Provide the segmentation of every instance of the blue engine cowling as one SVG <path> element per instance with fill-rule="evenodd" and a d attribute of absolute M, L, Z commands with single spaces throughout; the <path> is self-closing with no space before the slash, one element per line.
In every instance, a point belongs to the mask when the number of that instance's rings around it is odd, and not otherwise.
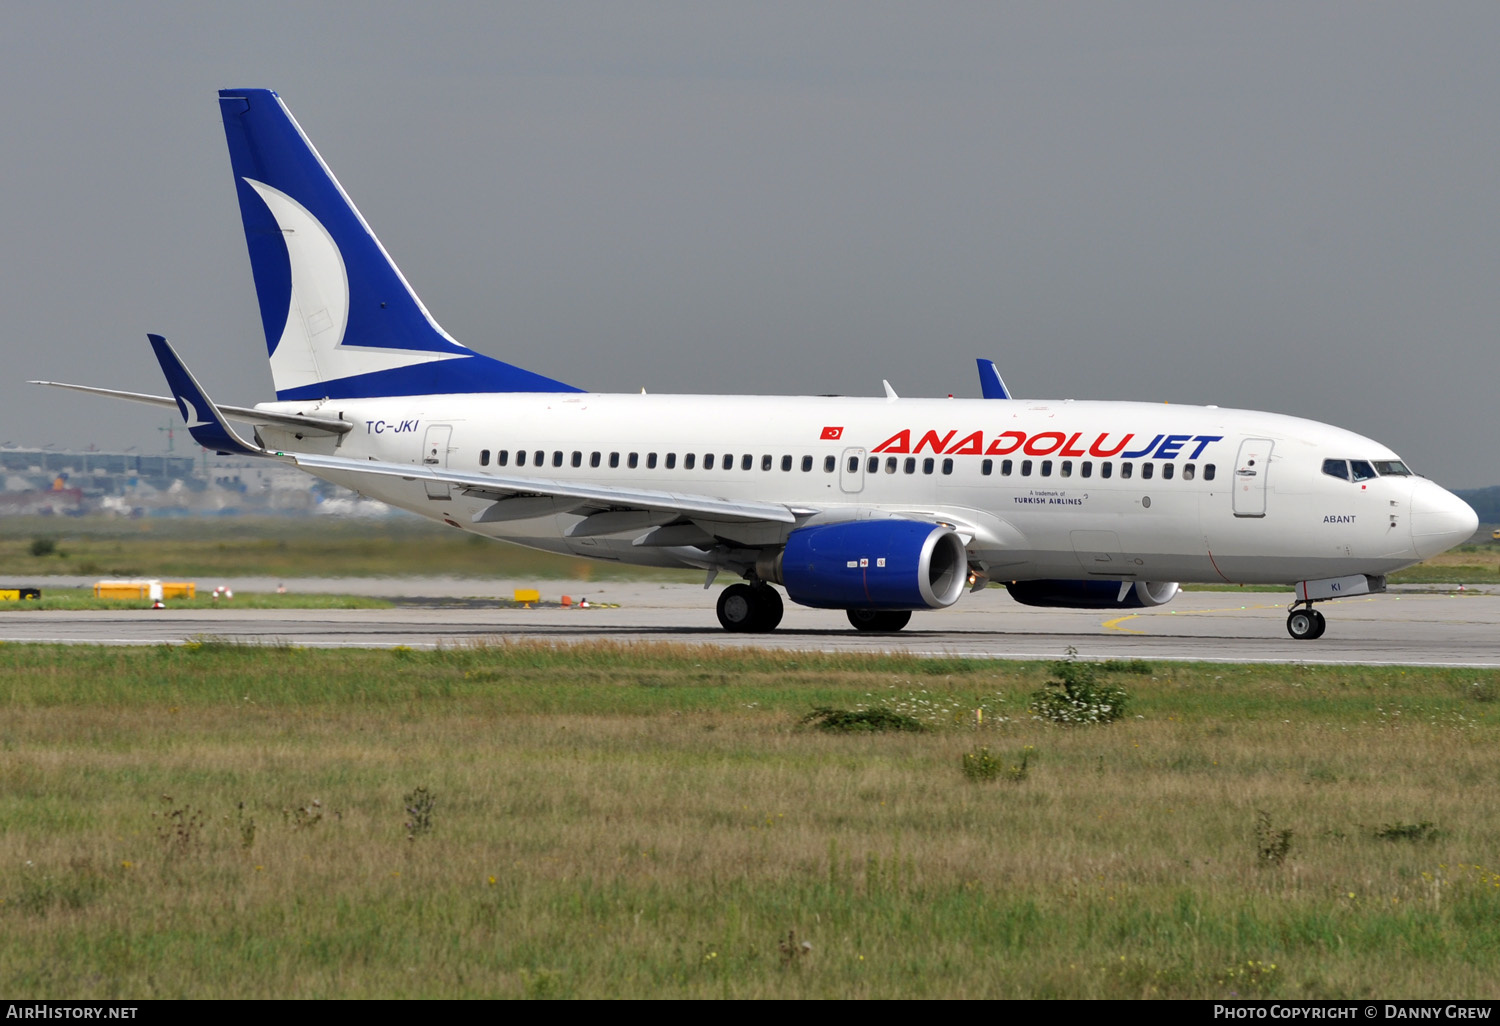
<path fill-rule="evenodd" d="M 795 603 L 818 608 L 885 610 L 910 610 L 947 607 L 957 601 L 967 585 L 968 567 L 964 544 L 951 528 L 923 522 L 888 519 L 811 526 L 792 531 L 776 563 L 775 576 Z"/>
<path fill-rule="evenodd" d="M 1161 605 L 1171 600 L 1179 590 L 1177 582 L 1139 582 L 1096 580 L 1034 580 L 1010 582 L 1006 587 L 1010 594 L 1017 602 L 1031 606 L 1094 609 L 1121 609 L 1142 608 Z"/>

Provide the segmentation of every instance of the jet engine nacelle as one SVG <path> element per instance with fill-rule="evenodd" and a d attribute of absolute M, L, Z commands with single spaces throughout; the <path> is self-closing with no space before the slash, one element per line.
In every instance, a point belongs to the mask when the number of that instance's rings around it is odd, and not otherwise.
<path fill-rule="evenodd" d="M 900 519 L 879 519 L 805 527 L 792 531 L 781 554 L 756 566 L 762 579 L 782 584 L 793 602 L 817 608 L 881 610 L 910 610 L 947 607 L 957 601 L 967 585 L 968 565 L 964 543 L 950 527 Z"/>
<path fill-rule="evenodd" d="M 1177 594 L 1179 587 L 1176 582 L 1140 582 L 1093 580 L 1034 580 L 1010 582 L 1006 589 L 1016 601 L 1031 606 L 1094 609 L 1126 609 L 1159 606 L 1169 601 Z"/>

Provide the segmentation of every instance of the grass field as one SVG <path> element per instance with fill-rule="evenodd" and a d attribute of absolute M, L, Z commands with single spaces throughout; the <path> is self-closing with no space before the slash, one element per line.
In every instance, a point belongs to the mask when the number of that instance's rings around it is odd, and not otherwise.
<path fill-rule="evenodd" d="M 202 644 L 144 650 L 0 645 L 0 977 L 8 997 L 1418 997 L 1500 997 L 1500 674 L 1475 670 L 1127 665 L 1109 676 L 1131 692 L 1125 719 L 1107 726 L 1063 727 L 1031 718 L 1027 699 L 1053 672 L 1041 664 L 751 652 L 715 648 L 521 645 L 426 652 L 268 649 Z M 812 707 L 888 705 L 930 725 L 923 733 L 834 735 L 798 725 Z M 996 766 L 994 780 L 970 780 L 963 768 L 982 750 Z"/>
<path fill-rule="evenodd" d="M 1500 542 L 1488 541 L 1482 543 L 1463 545 L 1408 569 L 1390 576 L 1391 583 L 1438 583 L 1487 584 L 1500 583 Z"/>

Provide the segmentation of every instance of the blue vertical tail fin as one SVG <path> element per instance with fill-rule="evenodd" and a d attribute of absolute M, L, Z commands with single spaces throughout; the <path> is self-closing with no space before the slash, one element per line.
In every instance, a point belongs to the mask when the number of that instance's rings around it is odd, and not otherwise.
<path fill-rule="evenodd" d="M 276 93 L 265 89 L 220 90 L 220 104 L 278 400 L 454 393 L 525 391 L 577 392 L 577 388 L 471 351 L 453 340 L 433 319 Z"/>

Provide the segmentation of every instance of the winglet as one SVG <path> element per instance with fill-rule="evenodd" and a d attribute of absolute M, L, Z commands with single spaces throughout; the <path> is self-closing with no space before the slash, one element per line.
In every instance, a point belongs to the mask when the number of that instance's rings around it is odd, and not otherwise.
<path fill-rule="evenodd" d="M 988 399 L 1008 399 L 1012 398 L 993 360 L 979 358 L 977 362 L 983 398 Z"/>
<path fill-rule="evenodd" d="M 224 454 L 263 456 L 268 455 L 265 450 L 244 440 L 230 426 L 218 408 L 202 389 L 165 337 L 149 333 L 148 338 L 191 435 L 203 447 Z"/>

